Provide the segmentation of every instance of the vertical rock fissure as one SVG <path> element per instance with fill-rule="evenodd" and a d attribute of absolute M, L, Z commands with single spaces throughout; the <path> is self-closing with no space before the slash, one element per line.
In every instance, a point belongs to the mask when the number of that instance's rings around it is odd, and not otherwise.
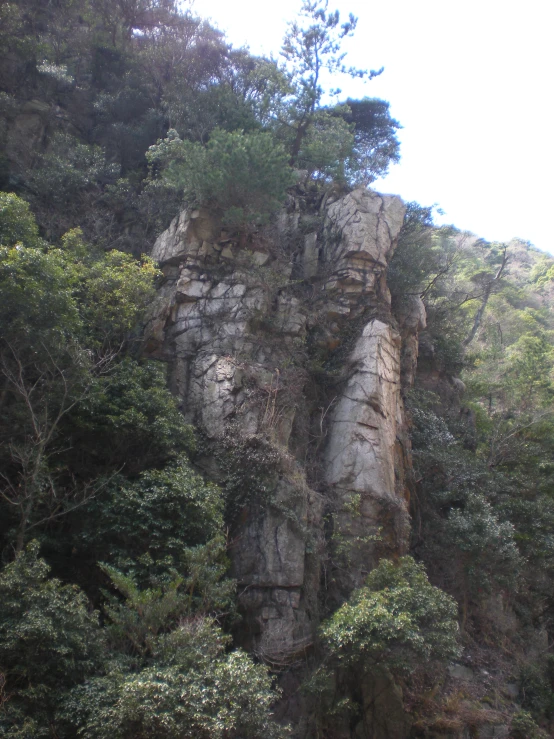
<path fill-rule="evenodd" d="M 410 343 L 410 357 L 414 355 L 413 339 L 422 321 L 397 325 L 390 312 L 390 296 L 383 277 L 403 221 L 405 207 L 400 199 L 358 188 L 341 198 L 328 198 L 322 213 L 301 212 L 296 201 L 293 214 L 284 214 L 275 229 L 246 241 L 223 232 L 211 214 L 205 210 L 183 211 L 157 240 L 152 255 L 159 262 L 165 276 L 146 329 L 146 352 L 169 363 L 172 390 L 178 395 L 186 419 L 196 425 L 206 441 L 197 462 L 204 472 L 224 486 L 230 497 L 241 491 L 232 512 L 232 571 L 240 586 L 239 603 L 244 615 L 241 641 L 272 665 L 289 666 L 314 638 L 318 581 L 317 559 L 327 547 L 330 566 L 329 591 L 341 599 L 357 586 L 382 554 L 395 555 L 405 551 L 408 527 L 407 496 L 398 486 L 398 440 L 406 423 L 401 393 L 401 347 Z M 324 513 L 332 512 L 334 540 L 325 545 Z M 347 554 L 346 567 L 334 568 L 336 541 Z M 263 486 L 254 473 L 256 463 L 263 466 Z M 317 217 L 324 226 L 310 232 Z M 314 362 L 322 368 L 314 375 Z"/>

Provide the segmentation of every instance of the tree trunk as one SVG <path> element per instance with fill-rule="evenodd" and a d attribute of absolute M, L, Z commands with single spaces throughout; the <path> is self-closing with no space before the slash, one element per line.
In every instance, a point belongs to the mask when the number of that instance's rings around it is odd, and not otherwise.
<path fill-rule="evenodd" d="M 505 268 L 508 262 L 507 248 L 505 247 L 501 264 L 495 276 L 489 282 L 486 287 L 481 304 L 476 314 L 472 328 L 470 332 L 461 345 L 466 349 L 473 340 L 481 324 L 486 308 L 489 299 L 493 289 L 500 279 Z"/>

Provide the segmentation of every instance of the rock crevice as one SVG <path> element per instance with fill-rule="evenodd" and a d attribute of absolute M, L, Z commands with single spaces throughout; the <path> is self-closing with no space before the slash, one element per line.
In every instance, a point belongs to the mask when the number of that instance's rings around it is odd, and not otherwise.
<path fill-rule="evenodd" d="M 151 311 L 146 334 L 146 352 L 169 363 L 171 385 L 186 417 L 206 438 L 206 452 L 198 464 L 225 486 L 228 482 L 221 455 L 231 455 L 235 470 L 247 470 L 246 448 L 271 456 L 262 485 L 241 501 L 233 521 L 231 556 L 243 613 L 242 642 L 273 666 L 292 665 L 310 645 L 316 628 L 321 559 L 327 560 L 338 599 L 357 587 L 381 556 L 403 553 L 409 531 L 405 466 L 410 453 L 401 388 L 412 381 L 417 353 L 417 332 L 424 324 L 424 311 L 419 303 L 398 322 L 391 315 L 386 273 L 404 217 L 405 206 L 399 198 L 359 189 L 333 201 L 329 197 L 321 213 L 307 211 L 294 198 L 274 229 L 242 239 L 226 232 L 208 210 L 184 210 L 157 240 L 152 253 L 166 277 Z M 332 533 L 325 531 L 324 518 L 332 521 Z"/>

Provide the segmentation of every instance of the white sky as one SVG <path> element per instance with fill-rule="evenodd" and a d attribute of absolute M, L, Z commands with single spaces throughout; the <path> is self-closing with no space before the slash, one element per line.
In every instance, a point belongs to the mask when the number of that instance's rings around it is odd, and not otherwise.
<path fill-rule="evenodd" d="M 346 63 L 368 69 L 386 68 L 381 76 L 366 84 L 342 78 L 333 83 L 351 97 L 376 96 L 391 102 L 391 113 L 404 127 L 399 133 L 402 159 L 385 179 L 377 181 L 373 187 L 427 205 L 435 203 L 445 211 L 442 221 L 473 232 L 486 239 L 506 241 L 516 236 L 530 241 L 540 249 L 554 253 L 554 136 L 552 132 L 554 67 L 554 3 L 544 0 L 382 0 L 372 3 L 362 0 L 330 0 L 329 9 L 338 9 L 346 21 L 349 11 L 360 18 L 355 35 L 348 43 Z M 302 0 L 196 0 L 192 7 L 197 14 L 211 18 L 235 46 L 248 45 L 253 53 L 278 54 L 288 20 L 294 18 Z"/>

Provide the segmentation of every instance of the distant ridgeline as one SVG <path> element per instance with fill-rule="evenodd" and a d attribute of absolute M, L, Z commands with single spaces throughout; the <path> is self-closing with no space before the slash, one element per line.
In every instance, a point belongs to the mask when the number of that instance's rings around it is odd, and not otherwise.
<path fill-rule="evenodd" d="M 538 739 L 554 732 L 554 667 L 549 650 L 554 638 L 554 261 L 525 243 L 493 244 L 433 222 L 433 209 L 366 189 L 399 158 L 398 127 L 385 101 L 368 98 L 323 106 L 322 70 L 370 79 L 381 72 L 344 67 L 341 41 L 356 30 L 354 16 L 344 22 L 322 2 L 305 2 L 285 38 L 280 62 L 231 47 L 220 32 L 170 0 L 21 0 L 0 6 L 0 732 L 11 739 L 45 737 L 70 739 L 340 737 L 379 739 L 498 737 Z"/>

